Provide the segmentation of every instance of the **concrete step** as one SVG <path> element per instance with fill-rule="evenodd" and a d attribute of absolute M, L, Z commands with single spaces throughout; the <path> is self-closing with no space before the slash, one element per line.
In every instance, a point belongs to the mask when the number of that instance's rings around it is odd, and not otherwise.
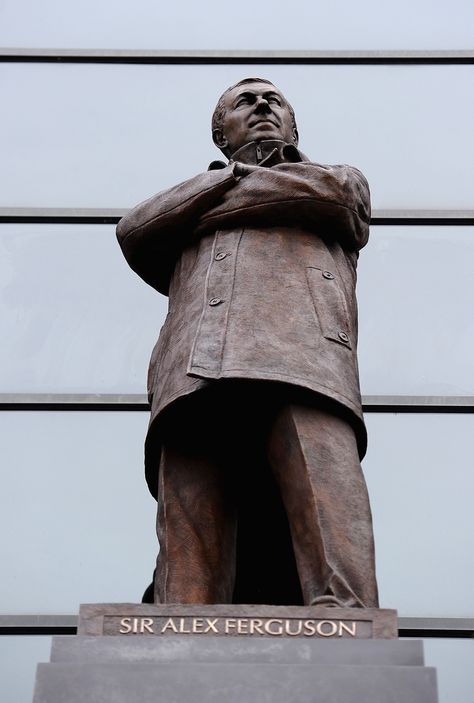
<path fill-rule="evenodd" d="M 201 663 L 110 662 L 39 664 L 33 703 L 158 703 L 437 703 L 435 669 L 412 666 L 364 666 L 358 665 L 320 666 L 312 664 L 224 663 L 215 664 Z"/>
<path fill-rule="evenodd" d="M 316 665 L 373 665 L 424 666 L 423 645 L 422 641 L 378 640 L 324 640 L 312 638 L 249 638 L 193 636 L 177 635 L 173 637 L 121 636 L 55 636 L 52 643 L 51 662 L 112 660 L 121 661 L 185 662 L 230 663 L 312 663 Z"/>

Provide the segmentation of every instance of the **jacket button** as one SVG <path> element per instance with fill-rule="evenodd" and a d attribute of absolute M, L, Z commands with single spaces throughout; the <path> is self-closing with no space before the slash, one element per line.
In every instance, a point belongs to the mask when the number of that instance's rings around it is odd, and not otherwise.
<path fill-rule="evenodd" d="M 227 253 L 225 252 L 218 252 L 215 256 L 215 260 L 219 261 L 224 259 L 225 257 L 226 259 Z"/>
<path fill-rule="evenodd" d="M 209 300 L 209 304 L 210 306 L 214 306 L 218 305 L 223 302 L 221 298 L 215 297 L 216 298 L 212 298 Z"/>
<path fill-rule="evenodd" d="M 323 277 L 329 280 L 331 280 L 335 278 L 335 277 L 331 272 L 327 271 L 323 271 Z"/>
<path fill-rule="evenodd" d="M 339 331 L 338 336 L 343 342 L 347 343 L 349 342 L 349 338 L 347 334 L 344 332 L 340 332 Z"/>

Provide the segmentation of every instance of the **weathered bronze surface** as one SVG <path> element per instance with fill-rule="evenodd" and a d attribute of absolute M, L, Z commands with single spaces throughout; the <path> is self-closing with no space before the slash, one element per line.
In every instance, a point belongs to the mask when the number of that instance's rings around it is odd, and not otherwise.
<path fill-rule="evenodd" d="M 328 166 L 312 162 L 297 148 L 298 136 L 293 110 L 280 91 L 267 81 L 247 79 L 223 93 L 213 117 L 213 139 L 230 163 L 213 162 L 208 171 L 151 198 L 129 212 L 118 225 L 117 236 L 128 263 L 146 282 L 169 297 L 169 312 L 151 359 L 148 384 L 152 413 L 145 449 L 146 476 L 151 492 L 158 497 L 157 531 L 160 543 L 155 582 L 156 603 L 266 603 L 374 607 L 378 604 L 370 507 L 360 463 L 366 449 L 366 434 L 361 407 L 356 350 L 357 342 L 356 269 L 358 253 L 369 239 L 370 201 L 366 179 L 357 169 L 346 165 Z"/>

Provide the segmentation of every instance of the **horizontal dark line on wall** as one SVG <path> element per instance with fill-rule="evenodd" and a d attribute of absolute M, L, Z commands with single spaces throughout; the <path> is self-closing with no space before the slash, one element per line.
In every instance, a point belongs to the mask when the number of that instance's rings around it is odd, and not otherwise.
<path fill-rule="evenodd" d="M 36 394 L 12 393 L 8 394 L 0 394 L 0 410 L 7 411 L 46 411 L 50 410 L 63 411 L 149 411 L 149 406 L 146 395 L 136 394 L 80 394 L 40 393 Z M 384 395 L 376 396 L 363 396 L 363 407 L 365 412 L 384 413 L 474 413 L 474 396 L 388 396 Z"/>
<path fill-rule="evenodd" d="M 399 637 L 430 638 L 474 638 L 474 618 L 428 618 L 406 617 L 398 617 Z"/>
<path fill-rule="evenodd" d="M 51 393 L 26 394 L 20 393 L 4 394 L 0 393 L 0 410 L 17 410 L 21 411 L 32 410 L 41 411 L 45 410 L 100 411 L 149 411 L 149 406 L 146 394 L 73 394 Z"/>
<path fill-rule="evenodd" d="M 36 223 L 41 224 L 45 223 L 56 224 L 116 224 L 129 210 L 121 208 L 50 208 L 22 207 L 14 208 L 0 207 L 0 223 L 24 223 L 31 224 Z"/>
<path fill-rule="evenodd" d="M 77 632 L 77 623 L 78 619 L 76 615 L 13 615 L 0 615 L 0 635 L 75 635 Z"/>
<path fill-rule="evenodd" d="M 412 215 L 399 215 L 395 214 L 388 216 L 378 216 L 375 210 L 374 215 L 371 219 L 371 225 L 377 225 L 392 226 L 397 225 L 406 226 L 410 225 L 425 226 L 444 226 L 459 225 L 470 226 L 474 225 L 474 214 L 467 214 L 460 216 L 456 215 L 452 216 L 439 214 L 431 217 L 418 214 L 414 210 Z"/>
<path fill-rule="evenodd" d="M 77 615 L 13 615 L 0 615 L 0 635 L 34 635 L 77 634 Z M 474 638 L 474 618 L 434 618 L 400 617 L 398 623 L 400 637 L 435 638 Z"/>
<path fill-rule="evenodd" d="M 2 48 L 0 52 L 0 61 L 9 62 L 49 62 L 128 64 L 285 64 L 367 65 L 388 64 L 474 64 L 474 50 L 445 50 L 433 51 L 415 50 L 383 51 L 371 50 L 363 51 L 265 50 L 142 50 L 84 49 L 34 48 Z"/>
<path fill-rule="evenodd" d="M 392 396 L 362 396 L 364 412 L 385 413 L 474 413 L 474 396 Z"/>
<path fill-rule="evenodd" d="M 0 223 L 49 224 L 116 224 L 129 210 L 118 208 L 38 208 L 20 207 L 16 208 L 0 207 Z M 375 209 L 372 214 L 371 225 L 433 225 L 437 226 L 460 225 L 474 225 L 474 210 L 455 210 L 401 209 Z"/>

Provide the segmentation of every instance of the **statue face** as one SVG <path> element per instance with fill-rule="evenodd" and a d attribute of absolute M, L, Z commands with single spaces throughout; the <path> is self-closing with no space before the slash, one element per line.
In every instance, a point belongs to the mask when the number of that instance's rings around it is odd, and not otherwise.
<path fill-rule="evenodd" d="M 226 112 L 224 116 L 222 132 L 217 129 L 214 134 L 214 140 L 218 147 L 232 155 L 235 151 L 249 142 L 275 139 L 291 143 L 297 143 L 297 136 L 292 117 L 285 98 L 275 86 L 265 83 L 256 82 L 239 85 L 225 95 Z"/>

